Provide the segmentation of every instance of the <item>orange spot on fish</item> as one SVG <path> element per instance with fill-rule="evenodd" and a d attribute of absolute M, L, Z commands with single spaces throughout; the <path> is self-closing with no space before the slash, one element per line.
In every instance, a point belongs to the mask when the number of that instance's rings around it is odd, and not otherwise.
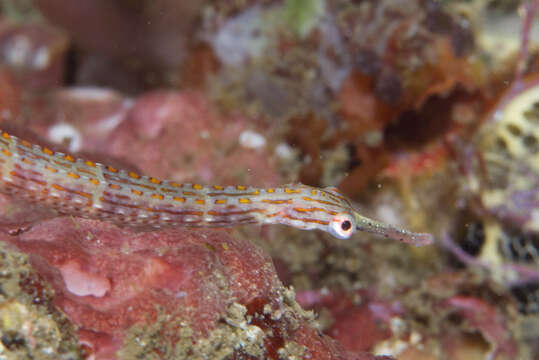
<path fill-rule="evenodd" d="M 301 190 L 300 189 L 292 190 L 294 189 L 285 188 L 285 192 L 288 193 L 301 193 Z"/>
<path fill-rule="evenodd" d="M 239 185 L 235 188 L 237 188 L 237 190 L 244 190 L 247 188 L 245 186 Z"/>
<path fill-rule="evenodd" d="M 226 204 L 227 202 L 227 200 L 225 199 L 217 199 L 216 201 L 215 199 L 215 204 Z"/>
<path fill-rule="evenodd" d="M 327 205 L 336 206 L 334 207 L 339 207 L 339 204 L 334 203 L 329 201 L 314 199 L 313 199 L 309 197 L 303 197 L 303 200 L 308 201 L 315 202 Z M 322 191 L 321 194 L 324 194 Z"/>
<path fill-rule="evenodd" d="M 193 183 L 192 188 L 196 190 L 200 190 L 203 189 L 203 186 L 199 184 L 194 184 Z"/>
<path fill-rule="evenodd" d="M 154 187 L 149 185 L 143 184 L 137 184 L 137 186 L 143 187 L 149 190 L 155 191 L 158 190 Z"/>
<path fill-rule="evenodd" d="M 74 191 L 74 193 L 75 193 L 82 196 L 87 198 L 90 199 L 92 198 L 92 195 L 88 193 L 81 191 Z"/>
<path fill-rule="evenodd" d="M 43 147 L 42 150 L 45 154 L 49 155 L 53 155 L 54 154 L 53 151 L 45 147 Z"/>
<path fill-rule="evenodd" d="M 81 176 L 77 174 L 72 172 L 67 172 L 66 174 L 67 176 L 72 178 L 75 179 L 79 179 L 80 177 Z"/>
<path fill-rule="evenodd" d="M 161 188 L 161 191 L 169 193 L 176 193 L 177 191 L 177 190 L 169 188 Z"/>
<path fill-rule="evenodd" d="M 131 192 L 136 195 L 141 196 L 143 195 L 143 192 L 135 189 L 132 189 Z"/>
<path fill-rule="evenodd" d="M 309 218 L 299 218 L 292 216 L 288 214 L 283 214 L 282 217 L 285 218 L 292 220 L 305 222 L 308 223 L 317 223 L 323 225 L 329 225 L 329 223 L 330 222 L 321 220 Z"/>
<path fill-rule="evenodd" d="M 141 176 L 135 173 L 130 171 L 129 173 L 128 171 L 128 175 L 132 178 L 137 179 L 141 178 L 139 177 Z"/>
<path fill-rule="evenodd" d="M 298 212 L 304 212 L 302 213 L 313 212 L 323 212 L 327 213 L 331 215 L 337 215 L 338 213 L 333 211 L 322 208 L 315 207 L 311 208 L 305 208 L 295 207 L 294 210 Z"/>
<path fill-rule="evenodd" d="M 64 154 L 64 159 L 71 162 L 75 162 L 75 158 L 74 158 L 68 154 L 66 154 L 65 156 Z"/>
<path fill-rule="evenodd" d="M 239 204 L 240 203 L 250 204 L 251 202 L 251 200 L 247 198 L 240 198 L 239 200 Z"/>
<path fill-rule="evenodd" d="M 57 184 L 53 183 L 51 186 L 56 189 L 62 191 L 66 190 L 65 189 L 65 188 Z"/>
<path fill-rule="evenodd" d="M 263 199 L 262 202 L 272 204 L 279 204 L 292 203 L 292 200 L 288 199 L 284 200 L 275 200 Z"/>
<path fill-rule="evenodd" d="M 203 199 L 197 199 L 194 201 L 198 204 L 204 205 L 205 204 L 205 200 Z"/>
<path fill-rule="evenodd" d="M 92 172 L 84 168 L 79 168 L 75 169 L 79 172 L 80 172 L 93 176 L 94 176 L 96 175 Z"/>

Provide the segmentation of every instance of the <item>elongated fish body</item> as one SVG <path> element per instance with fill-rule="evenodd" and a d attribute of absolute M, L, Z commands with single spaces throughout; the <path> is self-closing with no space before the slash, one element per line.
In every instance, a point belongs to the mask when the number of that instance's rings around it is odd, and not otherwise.
<path fill-rule="evenodd" d="M 188 184 L 156 179 L 53 151 L 45 147 L 30 143 L 0 130 L 0 192 L 43 204 L 61 213 L 80 217 L 110 221 L 121 225 L 149 227 L 228 227 L 244 224 L 283 224 L 306 230 L 317 229 L 326 231 L 339 238 L 348 238 L 357 230 L 371 232 L 418 245 L 431 243 L 431 235 L 408 232 L 364 217 L 354 210 L 349 200 L 333 188 L 316 188 L 300 184 L 294 184 L 264 189 L 247 186 L 205 186 L 198 184 Z"/>

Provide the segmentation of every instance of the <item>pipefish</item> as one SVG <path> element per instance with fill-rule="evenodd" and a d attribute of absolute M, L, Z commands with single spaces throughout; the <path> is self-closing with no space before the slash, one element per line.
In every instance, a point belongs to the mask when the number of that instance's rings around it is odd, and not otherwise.
<path fill-rule="evenodd" d="M 151 227 L 228 227 L 245 224 L 283 224 L 306 230 L 317 229 L 328 232 L 339 239 L 348 239 L 357 231 L 365 231 L 417 245 L 424 245 L 432 242 L 432 234 L 410 232 L 363 216 L 353 208 L 352 203 L 335 188 L 317 188 L 301 184 L 291 184 L 273 188 L 258 188 L 247 186 L 207 186 L 166 181 L 82 159 L 37 145 L 0 130 L 0 192 L 15 196 L 50 207 L 62 214 L 109 221 L 121 225 Z"/>

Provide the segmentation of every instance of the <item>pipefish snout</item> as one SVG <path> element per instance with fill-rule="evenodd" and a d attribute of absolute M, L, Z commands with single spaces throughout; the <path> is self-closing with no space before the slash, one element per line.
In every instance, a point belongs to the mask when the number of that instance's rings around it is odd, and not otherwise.
<path fill-rule="evenodd" d="M 302 229 L 319 229 L 342 239 L 350 238 L 355 231 L 365 231 L 417 245 L 424 245 L 432 242 L 432 235 L 410 232 L 364 217 L 354 210 L 349 200 L 333 188 L 322 189 L 299 184 L 291 184 L 280 187 L 263 189 L 245 186 L 205 186 L 197 184 L 186 184 L 157 179 L 78 158 L 34 144 L 0 130 L 0 192 L 23 198 L 30 201 L 45 204 L 61 213 L 80 217 L 110 221 L 121 225 L 161 227 L 228 227 L 245 224 L 283 224 Z"/>

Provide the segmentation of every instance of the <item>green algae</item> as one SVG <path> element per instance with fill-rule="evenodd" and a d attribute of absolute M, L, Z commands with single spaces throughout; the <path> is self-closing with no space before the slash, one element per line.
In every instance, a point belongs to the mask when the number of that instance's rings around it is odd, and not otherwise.
<path fill-rule="evenodd" d="M 285 21 L 289 28 L 293 30 L 293 32 L 301 38 L 303 38 L 309 34 L 316 26 L 320 18 L 324 11 L 324 2 L 321 0 L 286 0 L 282 9 Z"/>

